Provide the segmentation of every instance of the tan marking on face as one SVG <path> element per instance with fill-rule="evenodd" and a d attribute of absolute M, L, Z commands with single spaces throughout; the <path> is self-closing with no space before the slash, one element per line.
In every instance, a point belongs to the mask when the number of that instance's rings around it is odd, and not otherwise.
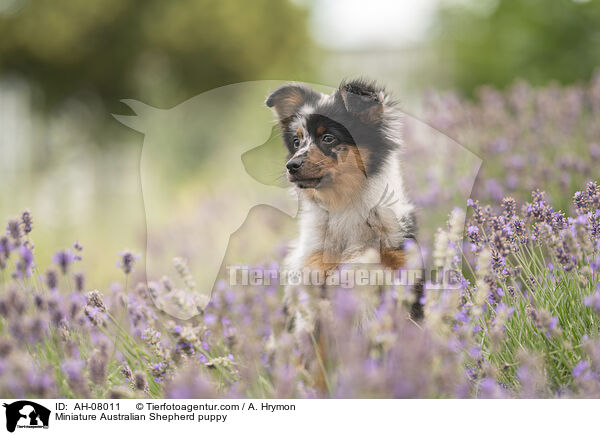
<path fill-rule="evenodd" d="M 325 131 L 326 130 L 325 126 L 319 126 L 316 131 L 316 133 L 318 136 L 322 135 Z"/>
<path fill-rule="evenodd" d="M 383 265 L 392 269 L 396 270 L 404 266 L 406 259 L 406 255 L 403 250 L 383 249 L 381 251 L 381 261 Z"/>
<path fill-rule="evenodd" d="M 329 210 L 335 210 L 343 208 L 351 203 L 356 199 L 360 197 L 360 193 L 366 182 L 366 177 L 365 164 L 368 159 L 368 153 L 365 149 L 360 150 L 354 146 L 348 146 L 346 150 L 339 153 L 337 163 L 329 168 L 328 175 L 331 179 L 324 187 L 307 192 L 310 195 L 318 202 L 322 204 Z"/>
<path fill-rule="evenodd" d="M 316 145 L 311 145 L 308 150 L 305 165 L 310 165 L 321 170 L 322 173 L 334 167 L 337 163 L 335 157 L 328 156 L 323 153 Z"/>
<path fill-rule="evenodd" d="M 298 138 L 302 140 L 303 138 L 303 132 L 302 127 L 299 127 L 297 130 L 296 134 Z"/>
<path fill-rule="evenodd" d="M 308 148 L 304 160 L 304 164 L 302 165 L 301 169 L 296 175 L 299 179 L 319 178 L 323 177 L 326 173 L 333 169 L 337 164 L 335 157 L 325 155 L 318 147 L 312 144 Z"/>

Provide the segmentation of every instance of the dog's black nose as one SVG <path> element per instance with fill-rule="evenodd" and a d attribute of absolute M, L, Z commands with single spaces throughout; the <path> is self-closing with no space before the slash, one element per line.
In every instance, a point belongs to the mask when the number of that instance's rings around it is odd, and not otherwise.
<path fill-rule="evenodd" d="M 297 157 L 292 159 L 287 162 L 286 167 L 290 173 L 291 174 L 293 174 L 297 172 L 303 164 L 304 162 L 305 161 L 301 158 Z"/>

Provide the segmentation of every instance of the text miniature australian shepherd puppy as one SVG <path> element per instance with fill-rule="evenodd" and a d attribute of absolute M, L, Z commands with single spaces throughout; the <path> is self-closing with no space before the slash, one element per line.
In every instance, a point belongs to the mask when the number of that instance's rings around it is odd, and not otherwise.
<path fill-rule="evenodd" d="M 293 83 L 281 86 L 270 94 L 266 100 L 266 105 L 275 110 L 289 156 L 286 166 L 287 177 L 297 190 L 300 198 L 300 234 L 285 263 L 288 270 L 309 270 L 327 273 L 340 268 L 340 265 L 374 264 L 395 270 L 404 266 L 406 259 L 404 248 L 406 239 L 415 237 L 414 207 L 404 193 L 401 166 L 401 115 L 386 92 L 372 83 L 358 80 L 342 84 L 332 95 L 322 94 L 305 85 Z M 295 286 L 288 285 L 286 289 L 286 305 L 296 326 L 310 327 L 314 319 L 311 313 L 310 303 L 299 303 L 307 298 L 298 297 Z M 416 294 L 410 314 L 415 318 L 421 317 L 420 294 Z M 421 287 L 416 285 L 416 292 L 421 293 Z M 325 294 L 321 286 L 321 297 Z"/>

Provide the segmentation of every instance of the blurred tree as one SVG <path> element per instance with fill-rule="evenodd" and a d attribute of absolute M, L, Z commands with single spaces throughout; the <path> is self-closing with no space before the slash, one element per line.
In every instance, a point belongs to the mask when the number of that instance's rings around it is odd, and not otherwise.
<path fill-rule="evenodd" d="M 490 84 L 502 87 L 519 78 L 524 78 L 534 84 L 544 84 L 552 80 L 566 83 L 589 79 L 594 70 L 600 65 L 600 1 L 594 0 L 463 0 L 446 3 L 439 10 L 432 38 L 438 57 L 444 66 L 439 73 L 445 75 L 439 78 L 447 85 L 457 87 L 469 94 L 480 84 Z"/>
<path fill-rule="evenodd" d="M 307 27 L 307 12 L 295 2 L 278 0 L 232 1 L 205 0 L 54 0 L 14 0 L 24 4 L 14 12 L 0 13 L 0 75 L 15 74 L 24 78 L 43 92 L 46 108 L 73 97 L 98 99 L 109 108 L 115 108 L 121 98 L 137 98 L 163 106 L 171 106 L 202 91 L 222 85 L 246 80 L 287 78 L 302 79 L 309 69 L 306 52 L 310 49 Z"/>

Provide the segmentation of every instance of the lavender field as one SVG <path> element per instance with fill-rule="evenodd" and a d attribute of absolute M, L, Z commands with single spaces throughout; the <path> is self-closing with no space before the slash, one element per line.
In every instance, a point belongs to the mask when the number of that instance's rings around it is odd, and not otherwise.
<path fill-rule="evenodd" d="M 95 266 L 86 262 L 86 248 L 73 240 L 73 247 L 59 247 L 47 271 L 36 266 L 35 233 L 45 223 L 28 210 L 8 220 L 0 241 L 0 397 L 136 398 L 239 398 L 547 398 L 600 397 L 600 186 L 600 74 L 589 83 L 581 86 L 534 88 L 521 81 L 504 92 L 484 87 L 473 102 L 451 93 L 424 95 L 424 121 L 479 155 L 484 162 L 467 205 L 456 203 L 445 227 L 420 229 L 430 232 L 429 260 L 435 267 L 461 269 L 460 289 L 440 292 L 425 286 L 425 319 L 418 324 L 409 319 L 407 308 L 412 293 L 393 288 L 381 289 L 375 317 L 361 329 L 354 327 L 360 312 L 358 297 L 340 287 L 318 313 L 329 351 L 322 355 L 313 335 L 295 336 L 286 329 L 281 289 L 276 281 L 265 287 L 230 288 L 224 279 L 218 282 L 210 302 L 199 315 L 185 322 L 164 314 L 154 301 L 165 297 L 183 306 L 200 302 L 188 296 L 196 287 L 183 258 L 173 259 L 178 276 L 148 283 L 134 279 L 142 259 L 136 251 L 113 253 L 122 280 L 99 289 L 88 286 L 85 271 Z M 442 200 L 443 189 L 435 187 L 449 174 L 432 171 L 412 195 L 421 210 Z"/>

